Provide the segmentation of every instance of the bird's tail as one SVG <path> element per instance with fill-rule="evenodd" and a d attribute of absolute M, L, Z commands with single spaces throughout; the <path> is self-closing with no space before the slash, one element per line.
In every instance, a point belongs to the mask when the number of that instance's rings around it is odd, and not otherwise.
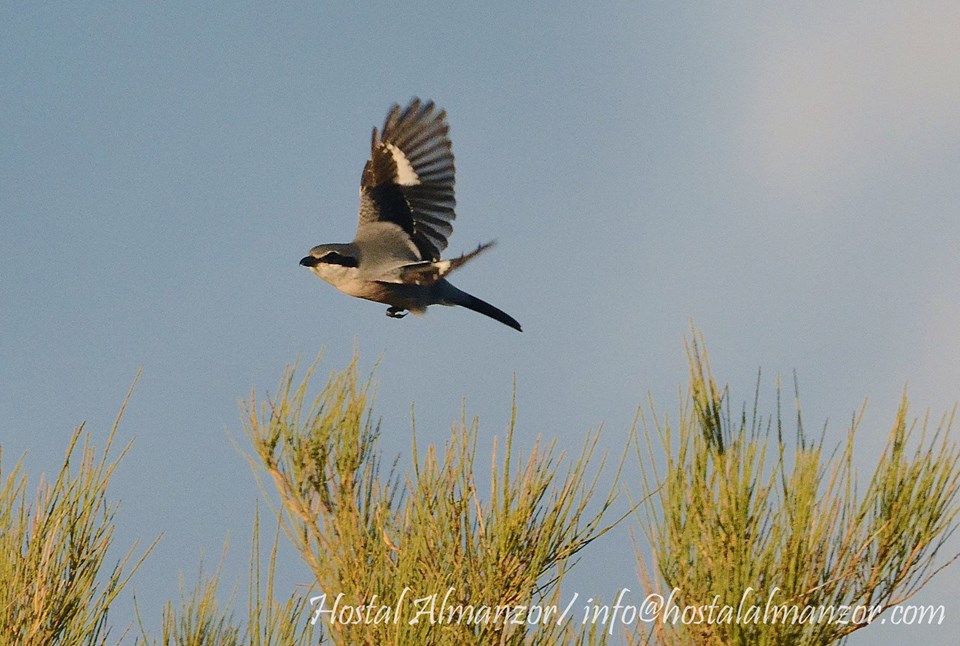
<path fill-rule="evenodd" d="M 494 319 L 518 331 L 522 332 L 521 324 L 512 317 L 506 313 L 492 305 L 482 300 L 452 286 L 447 283 L 448 290 L 446 296 L 446 300 L 448 304 L 461 306 Z"/>

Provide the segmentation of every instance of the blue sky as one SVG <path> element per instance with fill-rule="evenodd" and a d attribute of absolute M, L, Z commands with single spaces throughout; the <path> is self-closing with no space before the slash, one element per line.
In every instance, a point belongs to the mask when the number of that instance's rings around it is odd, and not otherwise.
<path fill-rule="evenodd" d="M 228 576 L 243 578 L 257 485 L 227 435 L 241 436 L 239 403 L 251 390 L 274 390 L 286 364 L 325 352 L 323 371 L 345 366 L 357 347 L 368 371 L 376 361 L 385 454 L 408 451 L 411 403 L 422 441 L 442 442 L 463 408 L 480 418 L 486 445 L 509 421 L 513 378 L 517 381 L 521 446 L 542 434 L 574 452 L 587 432 L 601 425 L 611 451 L 621 446 L 636 408 L 650 392 L 661 411 L 675 411 L 686 368 L 682 342 L 691 320 L 704 332 L 718 378 L 731 384 L 736 401 L 751 397 L 758 367 L 770 393 L 775 375 L 797 372 L 806 421 L 839 442 L 854 411 L 869 398 L 858 456 L 862 473 L 876 462 L 905 383 L 917 412 L 940 416 L 960 398 L 960 39 L 960 9 L 953 1 L 905 3 L 534 3 L 530 4 L 368 3 L 365 8 L 257 3 L 213 4 L 4 3 L 0 9 L 0 437 L 7 467 L 25 451 L 32 475 L 56 468 L 73 427 L 83 420 L 102 439 L 139 367 L 144 369 L 120 433 L 135 442 L 110 491 L 119 502 L 117 543 L 165 535 L 134 581 L 143 614 L 159 618 L 161 603 L 177 596 L 177 571 L 193 576 L 202 551 L 213 561 L 229 535 Z M 354 230 L 358 183 L 371 132 L 391 105 L 416 95 L 447 108 L 457 164 L 458 219 L 449 249 L 454 254 L 496 237 L 499 246 L 460 272 L 454 283 L 511 313 L 525 326 L 522 335 L 464 309 L 432 308 L 425 318 L 388 319 L 380 306 L 342 296 L 296 263 L 316 243 L 350 240 Z M 607 596 L 638 583 L 625 530 L 587 558 L 574 584 L 581 593 Z M 948 626 L 909 629 L 912 640 L 930 644 L 956 634 L 960 579 L 953 567 L 917 599 L 948 606 Z M 281 573 L 291 588 L 309 577 L 290 552 Z M 865 633 L 872 643 L 899 643 L 907 632 L 875 627 Z"/>

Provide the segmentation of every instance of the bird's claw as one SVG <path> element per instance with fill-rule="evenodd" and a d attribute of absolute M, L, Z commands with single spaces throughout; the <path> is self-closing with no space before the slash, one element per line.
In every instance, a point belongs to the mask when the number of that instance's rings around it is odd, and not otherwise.
<path fill-rule="evenodd" d="M 386 311 L 386 316 L 393 318 L 400 319 L 404 317 L 409 313 L 402 308 L 399 308 L 391 306 Z"/>

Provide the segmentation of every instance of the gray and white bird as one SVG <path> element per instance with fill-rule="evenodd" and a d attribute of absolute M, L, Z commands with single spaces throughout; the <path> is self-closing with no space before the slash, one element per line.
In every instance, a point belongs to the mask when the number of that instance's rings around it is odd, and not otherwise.
<path fill-rule="evenodd" d="M 360 191 L 359 221 L 354 242 L 316 245 L 299 263 L 345 294 L 389 305 L 386 316 L 402 319 L 408 311 L 421 315 L 429 305 L 459 305 L 488 316 L 519 331 L 521 325 L 505 312 L 455 287 L 446 280 L 447 275 L 492 246 L 493 242 L 479 245 L 475 250 L 452 259 L 441 260 L 440 255 L 447 246 L 455 214 L 455 169 L 445 110 L 436 110 L 433 101 L 423 102 L 415 98 L 405 109 L 393 104 L 380 133 L 375 126 L 372 133 L 371 156 L 363 169 Z"/>

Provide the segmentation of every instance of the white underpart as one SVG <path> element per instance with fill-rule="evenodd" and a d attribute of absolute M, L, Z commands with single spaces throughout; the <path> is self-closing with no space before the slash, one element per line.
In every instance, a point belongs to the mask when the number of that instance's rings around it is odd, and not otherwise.
<path fill-rule="evenodd" d="M 420 179 L 409 160 L 400 148 L 391 143 L 386 143 L 385 146 L 391 153 L 397 169 L 397 183 L 403 186 L 412 186 L 420 184 Z"/>
<path fill-rule="evenodd" d="M 448 259 L 443 261 L 440 261 L 434 264 L 434 267 L 436 267 L 440 276 L 442 276 L 449 272 L 451 268 L 451 263 Z"/>

